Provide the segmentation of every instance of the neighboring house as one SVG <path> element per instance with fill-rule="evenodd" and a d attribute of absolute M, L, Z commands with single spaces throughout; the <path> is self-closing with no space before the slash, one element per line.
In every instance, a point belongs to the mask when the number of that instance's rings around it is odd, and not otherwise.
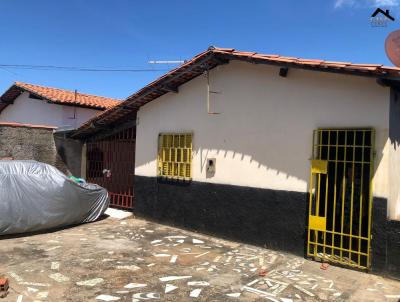
<path fill-rule="evenodd" d="M 91 151 L 87 153 L 88 167 L 94 170 L 99 161 L 110 168 L 128 149 L 113 148 L 125 140 L 115 132 L 129 126 L 136 129 L 135 171 L 112 169 L 108 181 L 124 178 L 122 174 L 135 174 L 133 211 L 138 215 L 189 228 L 331 262 L 400 276 L 400 88 L 399 81 L 400 69 L 376 64 L 357 64 L 268 55 L 212 47 L 138 91 L 119 105 L 86 123 L 74 133 L 73 137 L 85 140 Z M 106 153 L 115 152 L 114 160 L 106 161 Z M 113 131 L 107 130 L 107 125 L 112 125 Z"/>
<path fill-rule="evenodd" d="M 0 100 L 0 122 L 8 122 L 30 124 L 42 124 L 54 126 L 61 130 L 68 130 L 75 129 L 85 122 L 117 104 L 119 100 L 103 97 L 55 88 L 41 86 L 19 82 L 15 82 L 8 90 L 1 95 Z"/>

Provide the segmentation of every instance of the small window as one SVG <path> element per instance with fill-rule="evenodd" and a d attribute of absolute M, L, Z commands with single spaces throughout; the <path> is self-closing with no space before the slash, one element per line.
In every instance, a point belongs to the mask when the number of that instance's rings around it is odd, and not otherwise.
<path fill-rule="evenodd" d="M 191 180 L 192 174 L 191 170 L 192 152 L 192 133 L 175 133 L 171 134 L 159 134 L 158 151 L 158 176 L 172 179 Z"/>

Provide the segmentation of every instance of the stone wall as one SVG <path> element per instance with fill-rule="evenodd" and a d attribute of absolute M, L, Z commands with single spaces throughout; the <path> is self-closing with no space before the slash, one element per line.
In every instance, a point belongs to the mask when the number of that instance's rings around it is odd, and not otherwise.
<path fill-rule="evenodd" d="M 11 158 L 15 160 L 34 160 L 50 164 L 56 167 L 64 173 L 70 174 L 70 172 L 66 165 L 58 154 L 53 133 L 55 128 L 48 126 L 13 123 L 0 123 L 0 159 Z"/>

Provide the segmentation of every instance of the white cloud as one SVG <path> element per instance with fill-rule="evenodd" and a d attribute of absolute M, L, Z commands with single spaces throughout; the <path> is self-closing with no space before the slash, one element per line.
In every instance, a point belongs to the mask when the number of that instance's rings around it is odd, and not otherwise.
<path fill-rule="evenodd" d="M 340 8 L 344 6 L 353 6 L 357 3 L 356 2 L 355 0 L 336 0 L 334 6 L 336 8 Z"/>
<path fill-rule="evenodd" d="M 336 9 L 344 7 L 380 7 L 382 8 L 399 6 L 400 4 L 400 0 L 335 0 L 334 7 Z"/>
<path fill-rule="evenodd" d="M 377 7 L 383 7 L 398 6 L 399 4 L 399 0 L 373 0 L 371 1 L 372 6 Z"/>
<path fill-rule="evenodd" d="M 336 0 L 334 6 L 335 8 L 339 8 L 343 5 L 344 1 L 345 0 Z"/>

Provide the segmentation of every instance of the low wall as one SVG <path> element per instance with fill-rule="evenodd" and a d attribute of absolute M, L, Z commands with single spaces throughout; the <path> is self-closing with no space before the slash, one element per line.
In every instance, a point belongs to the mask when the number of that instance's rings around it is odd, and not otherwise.
<path fill-rule="evenodd" d="M 64 173 L 68 175 L 72 174 L 80 176 L 80 166 L 81 156 L 76 147 L 79 143 L 68 142 L 68 145 L 62 138 L 55 138 L 54 133 L 54 127 L 41 125 L 37 125 L 14 123 L 0 123 L 0 159 L 29 160 L 34 160 L 52 165 L 56 167 Z M 77 161 L 73 160 L 74 156 L 77 156 Z"/>

